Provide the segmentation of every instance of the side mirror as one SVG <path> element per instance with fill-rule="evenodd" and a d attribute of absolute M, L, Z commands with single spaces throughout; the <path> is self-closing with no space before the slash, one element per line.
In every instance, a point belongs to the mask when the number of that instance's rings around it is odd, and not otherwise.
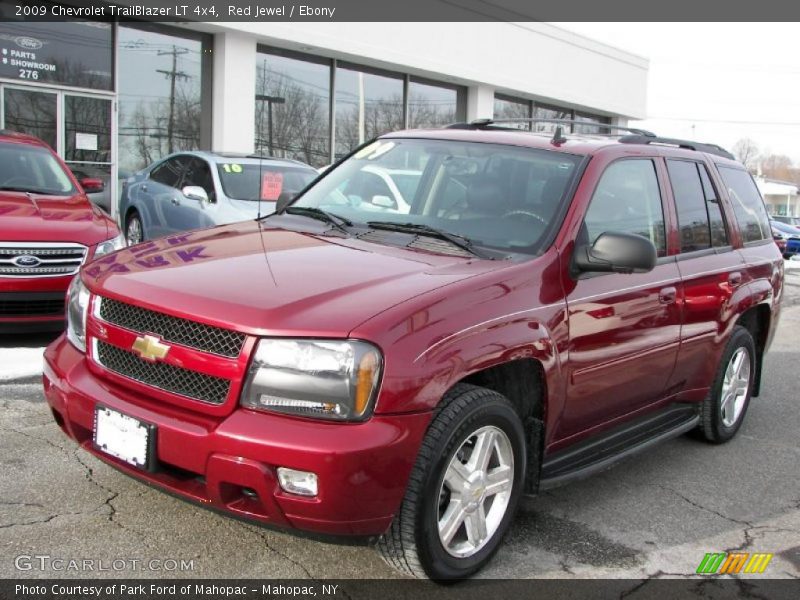
<path fill-rule="evenodd" d="M 182 192 L 185 197 L 189 199 L 198 201 L 203 202 L 208 202 L 209 198 L 204 188 L 197 186 L 186 186 L 182 188 Z"/>
<path fill-rule="evenodd" d="M 79 182 L 86 193 L 98 193 L 104 191 L 104 181 L 99 178 L 82 178 Z"/>
<path fill-rule="evenodd" d="M 288 191 L 288 190 L 281 193 L 276 202 L 276 212 L 280 212 L 284 210 L 288 206 L 289 206 L 296 196 L 298 192 L 294 191 Z"/>
<path fill-rule="evenodd" d="M 619 232 L 604 232 L 596 240 L 593 245 L 578 246 L 575 251 L 573 262 L 574 268 L 579 272 L 613 272 L 630 274 L 635 272 L 642 273 L 651 271 L 655 266 L 657 258 L 657 252 L 655 246 L 650 240 L 639 235 Z"/>
<path fill-rule="evenodd" d="M 371 199 L 370 203 L 376 206 L 389 209 L 396 209 L 397 205 L 395 201 L 388 196 L 384 195 L 374 195 Z"/>

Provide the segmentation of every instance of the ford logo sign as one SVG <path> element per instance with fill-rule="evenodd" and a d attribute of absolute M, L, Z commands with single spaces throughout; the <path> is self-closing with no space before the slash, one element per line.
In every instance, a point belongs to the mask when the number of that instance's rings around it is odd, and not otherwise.
<path fill-rule="evenodd" d="M 18 36 L 14 40 L 17 45 L 22 48 L 30 50 L 36 50 L 41 49 L 43 45 L 42 41 L 32 37 Z"/>
<path fill-rule="evenodd" d="M 22 267 L 35 267 L 41 264 L 41 260 L 35 256 L 29 255 L 22 255 L 17 257 L 12 261 L 15 266 Z"/>

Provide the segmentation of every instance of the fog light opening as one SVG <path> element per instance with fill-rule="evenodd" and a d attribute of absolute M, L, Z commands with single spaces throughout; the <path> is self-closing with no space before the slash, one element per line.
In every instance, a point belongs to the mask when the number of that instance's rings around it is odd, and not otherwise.
<path fill-rule="evenodd" d="M 318 492 L 318 479 L 315 473 L 297 470 L 283 467 L 279 467 L 277 470 L 280 487 L 286 492 L 293 494 L 309 497 L 317 496 Z"/>

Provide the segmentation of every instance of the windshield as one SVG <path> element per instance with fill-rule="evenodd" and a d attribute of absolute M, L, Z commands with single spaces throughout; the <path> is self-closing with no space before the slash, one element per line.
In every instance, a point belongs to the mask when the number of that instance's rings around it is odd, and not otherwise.
<path fill-rule="evenodd" d="M 423 225 L 466 238 L 476 245 L 518 252 L 538 252 L 541 241 L 560 214 L 565 193 L 576 172 L 581 157 L 552 151 L 483 143 L 410 139 L 381 139 L 363 149 L 333 170 L 302 196 L 293 206 L 318 208 L 349 220 L 358 225 L 377 221 Z"/>
<path fill-rule="evenodd" d="M 55 195 L 72 196 L 76 191 L 68 175 L 49 150 L 45 148 L 14 143 L 0 142 L 0 189 Z"/>
<path fill-rule="evenodd" d="M 218 171 L 223 191 L 228 198 L 239 200 L 255 201 L 259 199 L 274 202 L 280 199 L 283 195 L 292 198 L 318 175 L 314 170 L 274 164 L 242 163 L 231 162 L 218 164 Z"/>

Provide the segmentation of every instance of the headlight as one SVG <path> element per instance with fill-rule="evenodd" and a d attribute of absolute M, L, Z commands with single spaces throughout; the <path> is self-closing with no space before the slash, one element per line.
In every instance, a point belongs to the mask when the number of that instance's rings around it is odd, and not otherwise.
<path fill-rule="evenodd" d="M 90 294 L 89 290 L 85 287 L 78 273 L 73 279 L 68 289 L 67 304 L 67 338 L 76 348 L 84 352 L 86 351 L 86 320 Z"/>
<path fill-rule="evenodd" d="M 96 257 L 125 248 L 125 239 L 123 235 L 118 236 L 97 244 L 94 255 Z"/>
<path fill-rule="evenodd" d="M 370 344 L 359 341 L 299 340 L 283 339 L 262 339 L 258 344 L 241 399 L 241 405 L 248 408 L 333 420 L 362 420 L 368 417 L 372 410 L 382 367 L 382 358 L 379 350 Z"/>

